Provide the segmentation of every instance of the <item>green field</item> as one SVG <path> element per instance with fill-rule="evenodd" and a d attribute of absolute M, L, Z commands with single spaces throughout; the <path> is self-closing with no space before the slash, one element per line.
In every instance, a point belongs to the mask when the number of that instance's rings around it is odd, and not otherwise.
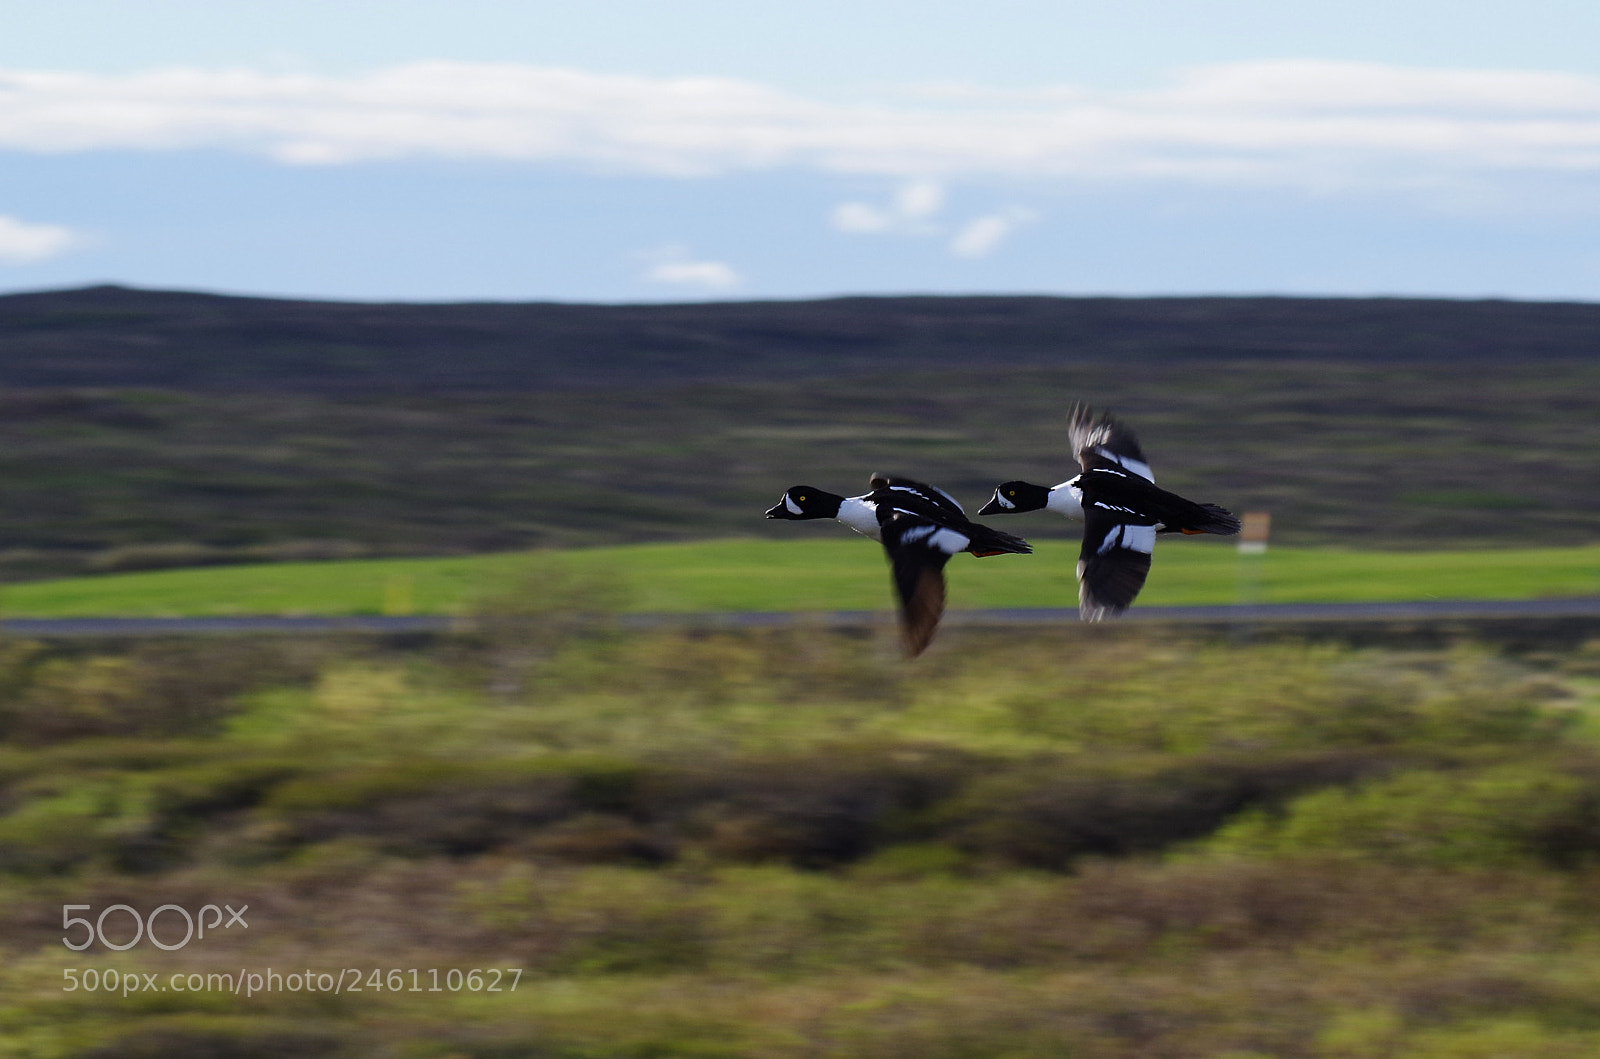
<path fill-rule="evenodd" d="M 555 572 L 606 585 L 623 610 L 661 612 L 886 609 L 890 599 L 882 550 L 867 541 L 837 535 L 816 540 L 730 540 L 426 559 L 371 560 L 226 566 L 119 574 L 15 584 L 0 591 L 0 614 L 18 617 L 274 614 L 457 613 L 471 610 L 487 597 L 516 593 Z M 1229 543 L 1212 539 L 1162 542 L 1141 605 L 1234 604 L 1258 582 L 1260 601 L 1312 602 L 1527 598 L 1600 594 L 1600 547 L 1399 552 L 1365 552 L 1309 548 L 1275 548 L 1259 560 L 1243 560 Z M 1062 540 L 1037 540 L 1033 556 L 959 557 L 949 567 L 951 608 L 1074 606 L 1076 544 Z"/>

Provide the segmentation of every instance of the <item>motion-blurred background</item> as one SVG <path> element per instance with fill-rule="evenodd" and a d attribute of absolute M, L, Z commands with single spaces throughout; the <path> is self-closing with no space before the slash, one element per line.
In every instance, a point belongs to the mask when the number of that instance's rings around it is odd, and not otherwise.
<path fill-rule="evenodd" d="M 606 4 L 17 1 L 6 8 L 0 56 L 0 1056 L 943 1057 L 1566 1057 L 1599 1053 L 1600 625 L 1590 619 L 980 625 L 954 619 L 916 663 L 895 656 L 882 553 L 835 525 L 763 523 L 759 513 L 793 483 L 855 493 L 875 470 L 935 481 L 972 507 L 1010 477 L 1052 484 L 1075 473 L 1062 426 L 1074 400 L 1109 408 L 1137 431 L 1164 487 L 1272 519 L 1268 552 L 1243 557 L 1225 540 L 1162 542 L 1141 604 L 1600 597 L 1600 213 L 1600 12 L 1547 0 L 1504 11 L 1420 2 L 1287 10 L 1282 4 Z M 1074 526 L 1042 514 L 1007 521 L 1038 553 L 950 564 L 952 610 L 1073 606 Z M 18 635 L 7 619 L 251 615 L 450 615 L 452 626 L 408 634 Z M 183 938 L 207 906 L 248 907 L 247 923 Z M 726 613 L 790 613 L 787 624 L 731 627 Z M 806 615 L 846 609 L 878 617 L 841 625 Z"/>

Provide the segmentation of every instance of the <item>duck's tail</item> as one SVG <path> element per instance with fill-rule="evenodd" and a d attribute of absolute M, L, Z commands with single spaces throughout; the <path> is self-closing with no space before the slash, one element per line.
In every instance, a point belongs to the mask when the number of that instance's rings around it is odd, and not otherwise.
<path fill-rule="evenodd" d="M 1231 535 L 1240 532 L 1241 526 L 1240 520 L 1229 511 L 1215 504 L 1203 503 L 1194 505 L 1199 509 L 1200 514 L 1179 528 L 1186 534 L 1207 534 Z"/>
<path fill-rule="evenodd" d="M 1016 554 L 1028 554 L 1032 552 L 1031 545 L 1024 539 L 1003 531 L 973 522 L 970 527 L 971 546 L 967 549 L 974 555 L 980 557 L 1011 553 Z"/>

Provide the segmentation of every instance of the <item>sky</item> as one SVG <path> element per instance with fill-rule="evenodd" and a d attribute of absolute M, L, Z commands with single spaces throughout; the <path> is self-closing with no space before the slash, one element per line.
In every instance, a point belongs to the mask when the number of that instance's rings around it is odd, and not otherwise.
<path fill-rule="evenodd" d="M 8 0 L 0 17 L 0 293 L 101 284 L 344 300 L 641 302 L 804 298 L 856 294 L 1255 294 L 1600 300 L 1600 5 L 1590 0 L 1354 0 L 1318 5 L 1289 0 L 994 0 L 990 2 L 619 0 L 590 4 L 495 0 Z"/>

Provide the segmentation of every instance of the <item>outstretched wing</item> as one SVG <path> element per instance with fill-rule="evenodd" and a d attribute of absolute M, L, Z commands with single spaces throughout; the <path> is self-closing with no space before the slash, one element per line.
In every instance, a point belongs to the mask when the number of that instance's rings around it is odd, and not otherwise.
<path fill-rule="evenodd" d="M 972 540 L 966 535 L 910 512 L 896 511 L 881 520 L 883 542 L 891 564 L 893 579 L 900 605 L 901 624 L 907 655 L 912 658 L 921 653 L 933 638 L 945 607 L 945 582 L 943 570 L 950 557 L 970 547 Z"/>
<path fill-rule="evenodd" d="M 907 505 L 915 511 L 916 505 L 915 500 L 919 500 L 937 511 L 944 511 L 965 518 L 964 508 L 953 497 L 936 487 L 916 480 L 873 474 L 870 479 L 871 491 L 889 490 L 893 499 L 904 499 L 910 501 Z"/>
<path fill-rule="evenodd" d="M 1077 572 L 1080 585 L 1080 617 L 1087 621 L 1098 621 L 1126 610 L 1141 590 L 1149 571 L 1156 533 L 1154 526 L 1124 522 L 1113 512 L 1094 505 L 1085 505 L 1085 529 Z"/>
<path fill-rule="evenodd" d="M 1153 483 L 1154 476 L 1133 432 L 1108 415 L 1098 414 L 1087 406 L 1080 404 L 1074 406 L 1069 416 L 1069 438 L 1074 456 L 1085 471 L 1104 468 L 1127 471 Z"/>

